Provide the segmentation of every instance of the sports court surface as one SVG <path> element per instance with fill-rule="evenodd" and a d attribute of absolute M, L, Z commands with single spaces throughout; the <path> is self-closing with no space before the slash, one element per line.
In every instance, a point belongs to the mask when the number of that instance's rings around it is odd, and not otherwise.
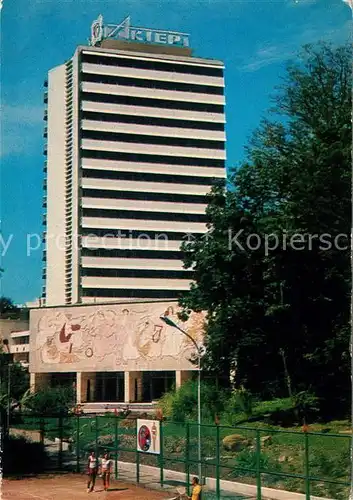
<path fill-rule="evenodd" d="M 174 496 L 167 492 L 154 491 L 118 481 L 112 481 L 110 490 L 106 492 L 103 491 L 102 481 L 98 477 L 94 493 L 88 493 L 86 488 L 87 482 L 86 476 L 82 475 L 66 474 L 64 475 L 48 476 L 20 479 L 3 480 L 2 487 L 2 495 L 0 495 L 1 500 L 75 500 L 88 499 L 131 500 L 166 500 Z"/>

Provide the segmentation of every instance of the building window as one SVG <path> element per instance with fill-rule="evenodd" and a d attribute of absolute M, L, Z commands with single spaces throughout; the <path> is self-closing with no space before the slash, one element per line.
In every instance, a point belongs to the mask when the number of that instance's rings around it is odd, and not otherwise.
<path fill-rule="evenodd" d="M 98 74 L 86 72 L 83 71 L 81 81 L 89 82 L 93 82 L 111 85 L 116 85 L 133 87 L 137 87 L 176 91 L 205 94 L 218 95 L 224 95 L 224 88 L 221 86 L 214 86 L 202 84 L 196 84 L 170 81 L 166 81 L 154 79 L 125 77 L 113 75 Z"/>
<path fill-rule="evenodd" d="M 155 201 L 179 203 L 198 204 L 202 204 L 206 205 L 208 202 L 208 195 L 195 195 L 163 193 L 157 193 L 126 191 L 121 191 L 98 189 L 83 188 L 81 193 L 82 197 L 92 198 L 115 199 L 140 200 L 147 201 Z"/>
<path fill-rule="evenodd" d="M 124 180 L 146 182 L 181 184 L 196 185 L 211 186 L 216 182 L 216 178 L 208 177 L 193 176 L 173 175 L 142 172 L 124 172 L 112 170 L 83 169 L 83 178 L 107 179 L 118 180 Z"/>
<path fill-rule="evenodd" d="M 192 279 L 193 271 L 183 270 L 178 271 L 172 270 L 139 269 L 126 269 L 86 268 L 81 269 L 81 276 L 90 277 L 98 277 L 127 278 L 131 277 L 134 278 L 176 279 Z"/>
<path fill-rule="evenodd" d="M 87 101 L 137 106 L 159 108 L 183 110 L 217 113 L 224 114 L 224 106 L 217 104 L 193 102 L 172 100 L 140 97 L 123 96 L 112 94 L 107 94 L 81 91 L 81 101 Z"/>
<path fill-rule="evenodd" d="M 219 77 L 223 77 L 223 68 L 217 68 L 206 65 L 193 65 L 185 63 L 186 64 L 174 64 L 170 62 L 156 61 L 158 60 L 150 61 L 138 59 L 119 57 L 109 57 L 108 55 L 90 54 L 83 52 L 82 55 L 82 62 L 101 65 L 127 67 L 141 69 L 179 73 Z"/>
<path fill-rule="evenodd" d="M 150 144 L 196 148 L 223 150 L 225 149 L 225 145 L 224 141 L 205 139 L 180 138 L 176 137 L 154 136 L 142 134 L 137 134 L 119 133 L 100 131 L 86 130 L 82 130 L 81 138 L 102 141 L 108 141 L 121 142 L 145 144 Z"/>
<path fill-rule="evenodd" d="M 163 290 L 159 289 L 157 290 L 125 289 L 116 289 L 94 288 L 83 288 L 82 293 L 83 297 L 116 298 L 122 297 L 127 298 L 145 298 L 176 299 L 180 297 L 183 291 L 169 290 Z M 188 287 L 186 285 L 185 289 L 186 291 Z"/>
<path fill-rule="evenodd" d="M 199 234 L 187 234 L 184 232 L 171 232 L 165 231 L 161 232 L 144 230 L 145 231 L 137 230 L 128 230 L 122 231 L 118 229 L 98 228 L 81 228 L 81 236 L 84 237 L 94 236 L 105 238 L 127 238 L 136 239 L 140 238 L 142 239 L 147 236 L 151 239 L 157 240 L 162 242 L 170 240 L 171 241 L 188 241 L 188 238 L 197 239 L 203 236 Z"/>
<path fill-rule="evenodd" d="M 92 249 L 88 248 L 81 248 L 81 257 L 96 257 L 136 259 L 154 259 L 177 260 L 181 260 L 183 253 L 180 251 L 152 250 L 137 250 L 131 249 L 127 250 L 119 249 L 96 248 Z"/>
<path fill-rule="evenodd" d="M 170 156 L 146 154 L 127 153 L 95 150 L 87 149 L 82 149 L 82 158 L 90 158 L 106 160 L 125 161 L 132 162 L 165 164 L 189 166 L 207 166 L 215 168 L 225 168 L 225 160 L 214 159 L 196 158 L 177 156 Z"/>
<path fill-rule="evenodd" d="M 165 127 L 173 127 L 187 129 L 199 129 L 220 131 L 224 131 L 225 127 L 225 123 L 199 121 L 195 120 L 178 119 L 154 117 L 108 113 L 88 111 L 81 111 L 81 119 L 85 120 L 125 123 Z"/>
<path fill-rule="evenodd" d="M 164 213 L 143 211 L 123 210 L 106 209 L 100 208 L 99 209 L 93 208 L 82 208 L 82 217 L 109 218 L 143 220 L 170 221 L 190 222 L 205 223 L 209 220 L 206 214 L 170 213 Z"/>

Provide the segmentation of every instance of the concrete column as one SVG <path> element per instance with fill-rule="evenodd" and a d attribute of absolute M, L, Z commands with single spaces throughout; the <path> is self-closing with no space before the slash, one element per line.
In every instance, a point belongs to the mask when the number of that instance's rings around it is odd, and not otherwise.
<path fill-rule="evenodd" d="M 124 402 L 127 403 L 133 402 L 135 398 L 134 389 L 134 381 L 133 372 L 130 372 L 126 371 L 125 373 L 124 371 Z"/>
<path fill-rule="evenodd" d="M 77 372 L 76 375 L 76 404 L 81 404 L 84 398 L 82 396 L 82 375 L 84 375 L 80 372 Z"/>
<path fill-rule="evenodd" d="M 76 377 L 76 399 L 77 404 L 79 404 L 87 402 L 87 393 L 88 381 L 90 381 L 90 401 L 93 401 L 95 392 L 95 387 L 96 375 L 95 373 L 81 372 L 77 372 Z"/>
<path fill-rule="evenodd" d="M 48 373 L 30 373 L 30 391 L 33 393 L 42 389 L 50 385 L 50 374 Z"/>
<path fill-rule="evenodd" d="M 191 378 L 191 372 L 189 371 L 177 371 L 175 372 L 176 380 L 176 389 L 180 388 L 181 385 Z"/>
<path fill-rule="evenodd" d="M 125 403 L 136 402 L 142 402 L 143 390 L 142 372 L 124 372 L 124 382 L 125 394 L 124 401 Z M 135 392 L 137 387 L 137 393 Z"/>

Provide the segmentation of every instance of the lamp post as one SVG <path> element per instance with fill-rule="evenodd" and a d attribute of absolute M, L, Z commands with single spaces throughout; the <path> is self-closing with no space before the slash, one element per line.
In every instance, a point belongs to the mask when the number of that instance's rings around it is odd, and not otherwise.
<path fill-rule="evenodd" d="M 201 460 L 202 456 L 201 451 L 201 349 L 193 338 L 185 331 L 175 323 L 167 316 L 161 316 L 160 319 L 170 326 L 178 330 L 188 338 L 192 342 L 195 347 L 197 352 L 198 366 L 198 388 L 197 392 L 198 418 L 198 471 L 200 484 L 202 484 L 202 467 Z"/>

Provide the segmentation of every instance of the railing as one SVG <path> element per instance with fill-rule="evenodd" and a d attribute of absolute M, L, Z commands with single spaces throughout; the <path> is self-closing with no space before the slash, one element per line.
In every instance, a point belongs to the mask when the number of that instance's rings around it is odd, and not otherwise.
<path fill-rule="evenodd" d="M 283 498 L 290 500 L 294 493 L 301 493 L 301 498 L 307 500 L 318 498 L 341 500 L 348 498 L 349 493 L 351 466 L 350 454 L 351 434 L 341 434 L 291 431 L 268 428 L 258 428 L 241 426 L 233 427 L 218 425 L 201 425 L 201 463 L 205 489 L 204 498 L 224 499 L 247 495 L 258 500 L 278 497 L 278 489 L 283 491 Z M 95 449 L 97 456 L 108 450 L 113 460 L 115 477 L 138 482 L 153 481 L 165 486 L 175 483 L 185 486 L 188 491 L 191 478 L 198 473 L 198 425 L 190 422 L 180 423 L 165 421 L 160 422 L 160 455 L 154 455 L 137 452 L 137 425 L 135 419 L 123 417 L 116 411 L 104 415 L 82 414 L 67 416 L 54 416 L 14 414 L 11 424 L 11 432 L 30 432 L 48 450 L 53 468 L 84 472 L 88 450 Z"/>

